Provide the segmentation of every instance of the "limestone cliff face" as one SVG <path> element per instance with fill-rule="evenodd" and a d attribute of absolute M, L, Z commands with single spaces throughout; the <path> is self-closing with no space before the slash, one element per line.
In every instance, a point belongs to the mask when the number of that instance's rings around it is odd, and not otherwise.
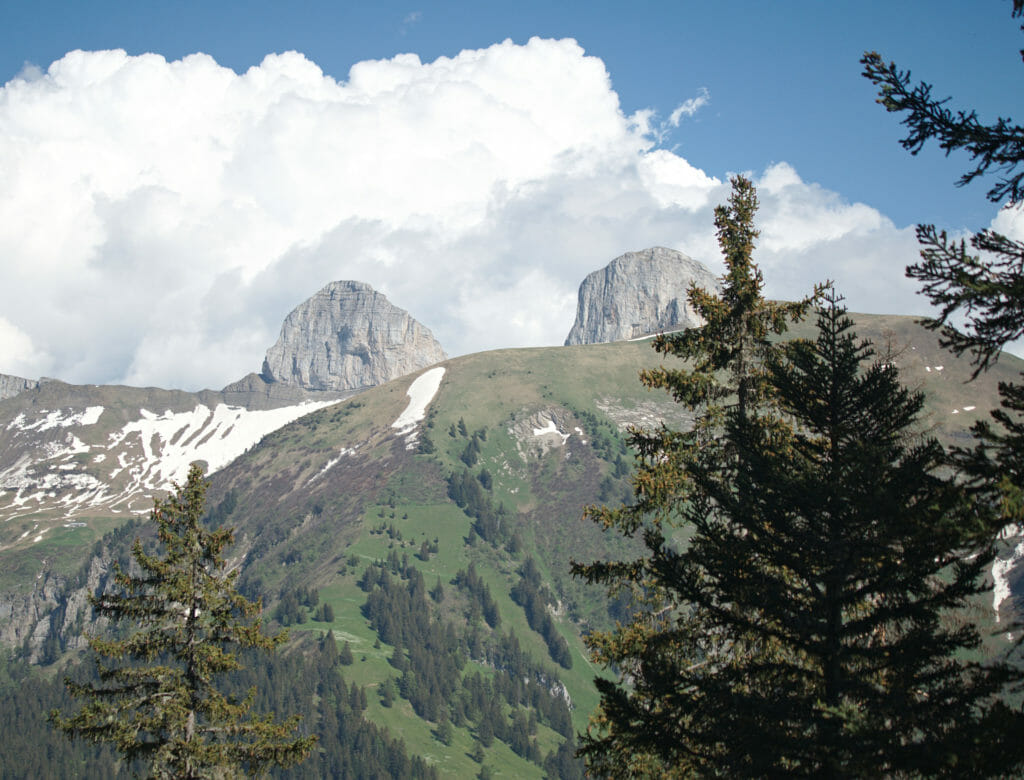
<path fill-rule="evenodd" d="M 35 380 L 31 380 L 11 375 L 4 374 L 0 374 L 0 400 L 12 397 L 26 390 L 33 389 L 39 386 L 39 382 Z"/>
<path fill-rule="evenodd" d="M 691 309 L 686 297 L 691 281 L 708 290 L 717 289 L 717 278 L 706 266 L 677 251 L 661 247 L 655 247 L 621 255 L 603 268 L 588 275 L 579 288 L 576 320 L 565 342 L 569 345 L 610 342 L 631 339 L 654 333 L 702 326 L 704 321 Z"/>
<path fill-rule="evenodd" d="M 291 312 L 285 320 L 277 343 L 268 350 L 262 371 L 264 380 L 319 391 L 343 391 L 378 385 L 446 359 L 444 351 L 429 330 L 368 285 L 353 281 L 338 281 L 331 283 Z"/>

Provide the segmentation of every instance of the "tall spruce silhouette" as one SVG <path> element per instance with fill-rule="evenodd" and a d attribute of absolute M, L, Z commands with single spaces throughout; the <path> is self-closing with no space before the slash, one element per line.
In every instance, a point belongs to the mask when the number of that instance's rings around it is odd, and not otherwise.
<path fill-rule="evenodd" d="M 645 773 L 687 775 L 688 759 L 674 751 L 670 767 L 616 725 L 626 688 L 622 684 L 635 677 L 637 661 L 649 646 L 658 645 L 665 653 L 694 664 L 706 663 L 699 619 L 683 622 L 676 619 L 677 603 L 669 583 L 661 581 L 651 564 L 684 524 L 679 512 L 691 495 L 689 463 L 714 461 L 722 468 L 735 456 L 729 443 L 720 436 L 727 415 L 751 416 L 766 401 L 765 366 L 770 355 L 778 349 L 776 338 L 803 317 L 822 288 L 803 301 L 788 303 L 770 302 L 763 297 L 763 275 L 752 258 L 758 233 L 753 221 L 758 207 L 756 190 L 748 178 L 734 176 L 729 203 L 715 208 L 715 226 L 726 269 L 719 292 L 691 286 L 688 295 L 692 308 L 704 319 L 704 327 L 658 336 L 652 344 L 658 353 L 687 361 L 685 367 L 661 367 L 641 372 L 641 381 L 650 388 L 663 388 L 693 412 L 696 422 L 691 430 L 674 430 L 663 426 L 655 431 L 631 430 L 630 442 L 638 456 L 633 503 L 619 508 L 589 507 L 585 515 L 607 529 L 642 538 L 650 553 L 641 560 L 571 564 L 574 575 L 606 586 L 614 599 L 624 590 L 631 592 L 636 608 L 632 622 L 613 631 L 591 633 L 587 641 L 595 660 L 621 670 L 620 687 L 600 678 L 596 680 L 603 699 L 592 733 L 582 741 L 581 751 L 594 771 L 616 774 Z"/>
<path fill-rule="evenodd" d="M 747 250 L 731 255 L 725 241 L 753 234 L 753 208 L 736 208 L 737 195 L 750 204 L 753 188 L 735 180 L 732 206 L 716 213 L 716 224 L 739 226 L 719 233 L 729 268 L 721 295 L 690 293 L 695 306 L 706 311 L 707 330 L 659 340 L 655 348 L 690 359 L 691 368 L 650 371 L 643 378 L 692 406 L 697 420 L 692 430 L 633 434 L 640 457 L 633 504 L 616 509 L 594 508 L 588 514 L 607 527 L 642 537 L 648 552 L 639 560 L 573 564 L 576 575 L 635 596 L 633 620 L 589 639 L 595 658 L 618 671 L 618 680 L 597 679 L 602 704 L 580 749 L 593 772 L 615 776 L 777 776 L 983 775 L 1020 766 L 1022 717 L 997 699 L 1021 674 L 1007 663 L 980 664 L 963 659 L 981 643 L 977 629 L 961 617 L 973 597 L 986 591 L 981 576 L 994 551 L 975 531 L 993 523 L 994 507 L 955 477 L 939 444 L 917 435 L 916 423 L 923 399 L 901 387 L 894 369 L 850 333 L 851 322 L 832 293 L 817 311 L 817 340 L 781 343 L 767 339 L 769 322 L 780 330 L 810 302 L 781 306 L 760 301 L 760 278 Z"/>

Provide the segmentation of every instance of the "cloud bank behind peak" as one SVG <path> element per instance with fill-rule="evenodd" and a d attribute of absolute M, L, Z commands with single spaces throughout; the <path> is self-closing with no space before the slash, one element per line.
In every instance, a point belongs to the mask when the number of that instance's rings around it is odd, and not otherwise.
<path fill-rule="evenodd" d="M 450 355 L 506 346 L 559 345 L 573 320 L 577 287 L 585 275 L 626 251 L 657 245 L 674 247 L 720 271 L 711 210 L 728 197 L 728 181 L 695 168 L 682 155 L 661 147 L 646 114 L 624 115 L 605 64 L 573 41 L 533 39 L 521 46 L 508 41 L 423 64 L 415 53 L 358 63 L 338 82 L 296 51 L 270 55 L 241 75 L 198 53 L 170 63 L 158 55 L 128 56 L 124 51 L 70 52 L 44 71 L 29 67 L 0 90 L 0 372 L 84 383 L 123 383 L 192 389 L 221 386 L 259 367 L 286 314 L 330 280 L 351 279 L 367 282 L 431 329 Z M 912 229 L 895 226 L 880 212 L 803 181 L 791 165 L 776 162 L 755 175 L 761 201 L 759 259 L 771 297 L 797 297 L 825 278 L 835 279 L 854 310 L 920 312 L 923 305 L 901 271 L 917 254 Z"/>

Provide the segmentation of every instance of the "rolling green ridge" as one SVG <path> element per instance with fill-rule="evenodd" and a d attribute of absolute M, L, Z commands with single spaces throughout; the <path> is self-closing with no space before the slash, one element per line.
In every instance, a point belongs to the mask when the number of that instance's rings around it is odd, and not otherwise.
<path fill-rule="evenodd" d="M 604 593 L 570 578 L 569 561 L 629 556 L 631 546 L 581 518 L 585 504 L 621 502 L 629 496 L 632 456 L 624 444 L 627 426 L 686 425 L 686 416 L 668 397 L 641 387 L 636 374 L 659 361 L 647 342 L 493 351 L 448 360 L 440 386 L 412 440 L 390 427 L 408 405 L 409 376 L 312 413 L 275 432 L 211 478 L 208 507 L 212 521 L 235 528 L 232 564 L 242 566 L 241 589 L 251 597 L 262 597 L 267 615 L 290 627 L 297 653 L 328 631 L 353 657 L 340 674 L 366 692 L 365 716 L 445 776 L 475 776 L 484 764 L 498 777 L 542 777 L 566 739 L 553 700 L 570 702 L 571 730 L 581 731 L 598 701 L 592 680 L 601 671 L 590 664 L 581 638 L 590 627 L 606 626 L 619 614 Z M 927 428 L 946 443 L 965 442 L 967 428 L 996 402 L 996 383 L 1019 372 L 1024 362 L 1006 355 L 995 369 L 969 385 L 970 366 L 940 350 L 934 337 L 908 317 L 857 315 L 858 329 L 900 368 L 904 384 L 924 390 L 929 408 Z M 32 561 L 0 557 L 5 571 L 33 577 L 40 556 L 53 556 L 69 581 L 82 584 L 99 534 L 124 520 L 107 518 L 77 548 L 54 536 L 31 550 Z M 384 588 L 364 585 L 385 571 L 395 599 L 411 599 L 409 623 L 420 620 L 416 641 L 400 640 L 374 620 L 368 601 Z M 488 743 L 489 716 L 470 702 L 469 684 L 477 675 L 486 680 L 508 731 L 528 724 L 526 745 L 509 734 Z M 434 667 L 458 667 L 421 702 L 407 691 L 425 684 L 414 655 L 436 641 Z M 76 647 L 74 638 L 53 630 L 51 662 Z M 811 335 L 812 326 L 804 323 L 793 335 Z M 540 575 L 529 588 L 527 570 Z"/>

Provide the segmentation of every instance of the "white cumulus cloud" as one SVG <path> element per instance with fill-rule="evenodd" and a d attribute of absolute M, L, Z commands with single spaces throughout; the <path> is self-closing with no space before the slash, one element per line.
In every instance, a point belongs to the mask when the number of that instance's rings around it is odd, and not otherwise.
<path fill-rule="evenodd" d="M 573 321 L 576 290 L 584 276 L 623 252 L 657 244 L 677 248 L 720 270 L 711 210 L 728 197 L 729 185 L 658 145 L 649 111 L 625 116 L 604 64 L 571 40 L 531 40 L 523 45 L 505 42 L 424 63 L 415 53 L 355 64 L 345 80 L 334 80 L 300 53 L 273 54 L 240 75 L 199 53 L 171 63 L 158 55 L 128 56 L 124 51 L 70 52 L 44 71 L 27 68 L 0 91 L 0 372 L 55 376 L 70 382 L 118 382 L 188 388 L 219 387 L 259 367 L 287 312 L 331 280 L 354 279 L 369 283 L 430 328 L 451 355 L 488 348 L 561 344 Z M 920 311 L 921 301 L 902 280 L 902 268 L 916 253 L 911 236 L 873 209 L 806 182 L 782 162 L 756 176 L 762 202 L 760 258 L 772 295 L 795 298 L 824 277 L 835 278 L 855 310 Z M 672 124 L 698 110 L 709 98 L 704 90 L 671 113 Z"/>

